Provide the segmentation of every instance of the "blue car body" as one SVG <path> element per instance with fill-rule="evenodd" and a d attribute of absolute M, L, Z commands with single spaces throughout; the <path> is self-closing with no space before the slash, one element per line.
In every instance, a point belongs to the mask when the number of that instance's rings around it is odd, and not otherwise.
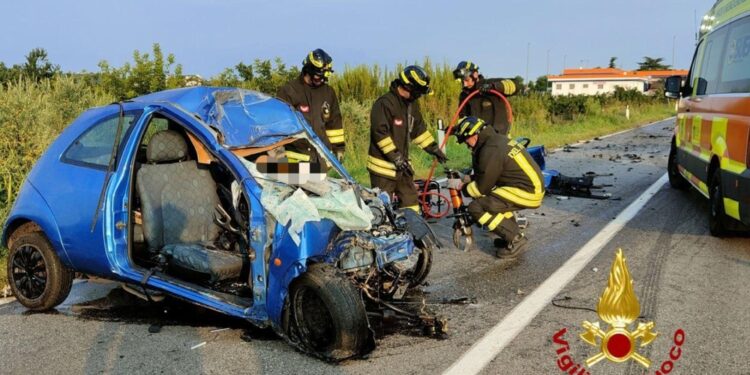
<path fill-rule="evenodd" d="M 9 234 L 24 223 L 33 222 L 40 227 L 66 266 L 76 271 L 164 292 L 223 313 L 248 320 L 259 326 L 278 328 L 290 282 L 307 270 L 308 260 L 313 258 L 334 261 L 324 257 L 327 244 L 341 231 L 330 219 L 305 223 L 298 245 L 291 238 L 286 227 L 275 223 L 273 239 L 269 239 L 265 213 L 261 201 L 261 187 L 231 150 L 236 147 L 265 146 L 302 132 L 315 142 L 343 177 L 353 181 L 338 161 L 323 144 L 299 113 L 283 102 L 255 92 L 230 88 L 197 87 L 165 91 L 86 111 L 64 130 L 38 161 L 20 190 L 18 198 L 3 228 L 2 243 L 7 246 Z M 251 307 L 237 305 L 217 297 L 199 288 L 192 288 L 157 275 L 144 278 L 146 270 L 135 265 L 128 254 L 129 231 L 122 223 L 129 223 L 129 199 L 133 177 L 132 168 L 141 139 L 151 114 L 158 113 L 177 120 L 202 142 L 213 156 L 225 164 L 240 184 L 251 208 L 248 237 L 251 245 L 258 253 L 251 265 L 253 274 L 253 302 Z M 124 129 L 114 167 L 108 179 L 106 168 L 67 160 L 64 155 L 73 142 L 98 121 L 109 117 L 117 118 L 121 110 L 133 119 Z M 270 247 L 275 263 L 266 269 L 264 260 Z M 92 225 L 103 188 L 103 204 Z"/>

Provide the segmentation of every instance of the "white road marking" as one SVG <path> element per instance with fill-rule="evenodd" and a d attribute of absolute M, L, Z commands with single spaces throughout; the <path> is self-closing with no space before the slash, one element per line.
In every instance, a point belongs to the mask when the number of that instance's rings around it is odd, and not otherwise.
<path fill-rule="evenodd" d="M 552 300 L 601 250 L 646 204 L 665 184 L 668 180 L 667 174 L 664 174 L 614 219 L 608 224 L 556 271 L 520 303 L 444 372 L 444 375 L 460 374 L 465 375 L 478 373 L 498 355 Z"/>

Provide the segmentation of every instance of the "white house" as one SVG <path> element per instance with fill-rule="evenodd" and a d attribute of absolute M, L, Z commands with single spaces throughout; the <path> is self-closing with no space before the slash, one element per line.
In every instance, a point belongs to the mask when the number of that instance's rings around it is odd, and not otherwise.
<path fill-rule="evenodd" d="M 551 86 L 551 92 L 552 96 L 563 95 L 591 95 L 613 93 L 616 87 L 621 87 L 625 89 L 635 89 L 644 93 L 648 91 L 652 83 L 674 75 L 687 76 L 687 70 L 637 71 L 627 71 L 615 68 L 598 68 L 588 69 L 581 68 L 577 69 L 565 69 L 562 75 L 548 76 L 548 80 Z"/>

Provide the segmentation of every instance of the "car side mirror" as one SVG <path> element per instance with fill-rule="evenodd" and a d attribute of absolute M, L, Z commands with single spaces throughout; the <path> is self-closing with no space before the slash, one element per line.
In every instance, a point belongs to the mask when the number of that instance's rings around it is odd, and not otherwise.
<path fill-rule="evenodd" d="M 682 76 L 671 76 L 666 79 L 665 84 L 665 96 L 669 98 L 679 99 L 680 97 L 682 85 Z"/>

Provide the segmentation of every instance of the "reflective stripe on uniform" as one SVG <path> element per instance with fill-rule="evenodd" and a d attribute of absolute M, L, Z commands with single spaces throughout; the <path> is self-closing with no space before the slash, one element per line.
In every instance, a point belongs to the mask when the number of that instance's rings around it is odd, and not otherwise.
<path fill-rule="evenodd" d="M 375 156 L 368 155 L 368 163 L 371 163 L 381 167 L 395 171 L 396 169 L 396 165 L 388 161 L 374 157 Z"/>
<path fill-rule="evenodd" d="M 335 144 L 344 143 L 345 141 L 345 137 L 342 135 L 338 136 L 330 137 L 329 135 L 329 140 L 331 144 Z"/>
<path fill-rule="evenodd" d="M 309 155 L 304 154 L 291 151 L 285 151 L 285 154 L 289 162 L 291 162 L 295 163 L 299 161 L 309 162 L 311 158 L 310 157 Z"/>
<path fill-rule="evenodd" d="M 417 144 L 421 148 L 423 149 L 427 147 L 435 141 L 434 137 L 432 135 L 429 131 L 425 131 L 413 140 L 413 142 Z"/>
<path fill-rule="evenodd" d="M 489 213 L 484 213 L 478 220 L 479 224 L 484 225 L 492 218 L 492 215 Z"/>
<path fill-rule="evenodd" d="M 466 190 L 469 195 L 473 198 L 478 198 L 482 196 L 482 195 L 475 181 L 471 181 L 467 186 Z"/>
<path fill-rule="evenodd" d="M 394 164 L 384 160 L 374 157 L 370 155 L 367 160 L 367 168 L 374 173 L 390 177 L 396 177 L 396 168 Z"/>
<path fill-rule="evenodd" d="M 534 187 L 533 192 L 529 192 L 515 187 L 501 187 L 493 189 L 493 193 L 509 201 L 525 207 L 534 208 L 541 206 L 544 195 L 543 185 L 541 179 L 523 153 L 518 147 L 516 141 L 510 141 L 509 145 L 513 144 L 513 150 L 508 154 L 515 161 L 528 177 Z"/>
<path fill-rule="evenodd" d="M 383 153 L 387 154 L 395 150 L 396 148 L 392 138 L 391 137 L 387 137 L 377 142 L 378 147 L 383 151 Z"/>
<path fill-rule="evenodd" d="M 330 137 L 343 136 L 344 134 L 344 130 L 343 128 L 341 129 L 334 129 L 326 130 L 326 134 L 330 139 Z"/>
<path fill-rule="evenodd" d="M 500 187 L 493 189 L 492 193 L 508 201 L 527 208 L 536 208 L 541 206 L 544 193 L 537 194 L 529 193 L 521 189 L 512 187 Z"/>
<path fill-rule="evenodd" d="M 508 219 L 512 217 L 514 213 L 510 212 L 506 212 L 508 213 L 498 213 L 492 221 L 488 224 L 488 228 L 490 231 L 494 231 L 502 222 L 504 219 Z"/>
<path fill-rule="evenodd" d="M 419 205 L 414 205 L 410 206 L 407 206 L 402 208 L 409 209 L 410 209 L 414 211 L 419 214 L 420 213 L 420 209 Z"/>

